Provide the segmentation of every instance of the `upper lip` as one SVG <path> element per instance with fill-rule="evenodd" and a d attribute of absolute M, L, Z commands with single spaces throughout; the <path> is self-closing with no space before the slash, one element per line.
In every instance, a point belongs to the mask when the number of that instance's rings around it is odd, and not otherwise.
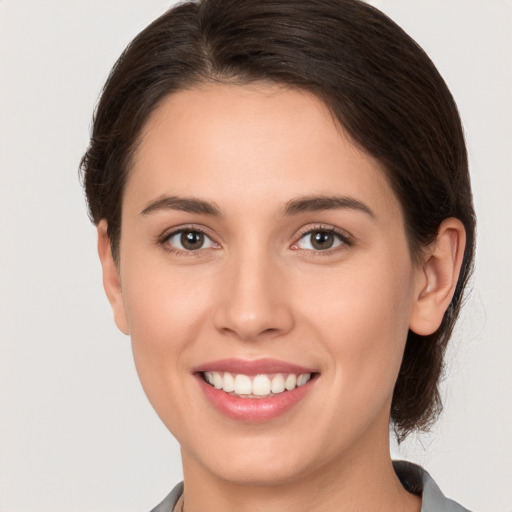
<path fill-rule="evenodd" d="M 222 372 L 227 372 L 237 374 L 252 375 L 281 373 L 296 374 L 317 373 L 314 369 L 270 358 L 266 358 L 251 360 L 230 358 L 207 362 L 194 368 L 193 371 L 195 373 L 211 371 Z"/>

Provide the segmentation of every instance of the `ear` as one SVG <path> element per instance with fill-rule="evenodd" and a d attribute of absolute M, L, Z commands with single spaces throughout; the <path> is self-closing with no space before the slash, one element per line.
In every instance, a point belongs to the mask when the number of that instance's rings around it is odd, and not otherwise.
<path fill-rule="evenodd" d="M 435 332 L 439 327 L 453 296 L 457 283 L 463 259 L 466 240 L 465 230 L 461 220 L 454 218 L 448 218 L 441 223 L 436 239 L 426 254 L 423 265 L 419 269 L 409 327 L 414 332 L 420 335 L 429 335 Z"/>
<path fill-rule="evenodd" d="M 98 242 L 98 252 L 102 267 L 103 275 L 103 283 L 106 294 L 112 308 L 116 325 L 124 334 L 129 334 L 129 330 L 124 305 L 119 268 L 113 258 L 110 241 L 107 231 L 107 222 L 103 219 L 97 224 Z"/>

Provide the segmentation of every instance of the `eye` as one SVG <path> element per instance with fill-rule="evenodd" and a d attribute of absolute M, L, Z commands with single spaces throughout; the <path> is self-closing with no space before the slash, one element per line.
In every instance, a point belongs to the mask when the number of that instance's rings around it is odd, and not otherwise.
<path fill-rule="evenodd" d="M 327 251 L 343 245 L 351 245 L 347 237 L 331 229 L 314 229 L 305 233 L 301 237 L 292 247 L 292 249 L 299 249 L 317 251 Z"/>
<path fill-rule="evenodd" d="M 170 246 L 174 249 L 182 251 L 196 251 L 202 249 L 213 248 L 217 248 L 220 246 L 215 242 L 202 231 L 190 229 L 184 229 L 173 232 L 164 239 L 164 243 Z"/>

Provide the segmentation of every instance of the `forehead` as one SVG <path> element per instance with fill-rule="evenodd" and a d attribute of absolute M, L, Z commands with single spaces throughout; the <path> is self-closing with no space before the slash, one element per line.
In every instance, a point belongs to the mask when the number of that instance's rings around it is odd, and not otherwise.
<path fill-rule="evenodd" d="M 181 91 L 168 96 L 150 116 L 142 131 L 138 148 L 133 160 L 125 195 L 127 199 L 146 199 L 163 194 L 201 196 L 216 202 L 237 197 L 246 202 L 259 202 L 260 207 L 273 201 L 282 203 L 297 195 L 326 195 L 337 193 L 371 201 L 377 209 L 397 208 L 397 201 L 378 162 L 355 145 L 334 119 L 326 105 L 311 93 L 282 87 L 254 84 L 250 85 L 209 85 Z"/>

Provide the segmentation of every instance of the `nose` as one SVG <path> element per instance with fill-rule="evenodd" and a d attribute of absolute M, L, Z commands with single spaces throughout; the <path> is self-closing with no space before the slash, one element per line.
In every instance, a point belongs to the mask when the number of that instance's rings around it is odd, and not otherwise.
<path fill-rule="evenodd" d="M 245 341 L 252 341 L 277 337 L 285 334 L 292 330 L 294 321 L 291 304 L 287 296 L 284 269 L 270 259 L 269 255 L 253 253 L 244 257 L 239 257 L 235 260 L 228 263 L 223 273 L 213 319 L 216 329 L 226 335 L 232 336 Z"/>

